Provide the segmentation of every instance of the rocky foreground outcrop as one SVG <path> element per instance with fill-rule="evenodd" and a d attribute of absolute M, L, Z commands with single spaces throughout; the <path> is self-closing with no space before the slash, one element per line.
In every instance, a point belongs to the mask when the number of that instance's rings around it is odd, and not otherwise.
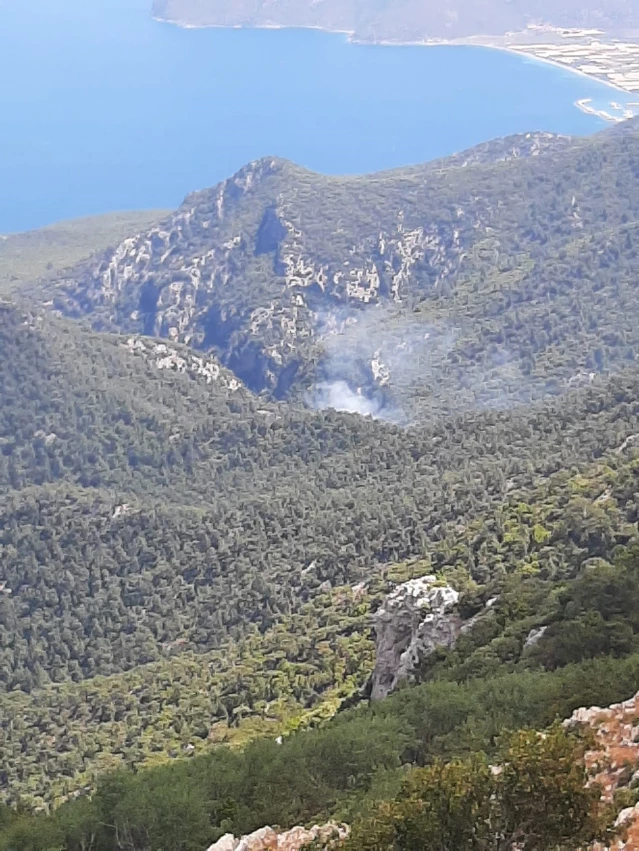
<path fill-rule="evenodd" d="M 596 707 L 577 709 L 565 723 L 568 728 L 590 728 L 594 737 L 593 745 L 585 755 L 585 760 L 590 776 L 589 784 L 596 784 L 601 788 L 603 801 L 612 803 L 617 792 L 625 790 L 629 793 L 639 784 L 639 693 L 627 701 L 604 708 Z M 591 847 L 591 851 L 639 851 L 639 804 L 623 808 L 617 817 L 617 825 L 620 829 L 620 834 L 609 847 L 598 843 Z"/>
<path fill-rule="evenodd" d="M 436 576 L 428 575 L 400 584 L 386 599 L 375 615 L 374 624 L 376 647 L 376 662 L 373 674 L 371 696 L 373 700 L 383 699 L 402 682 L 410 678 L 420 660 L 431 654 L 439 647 L 449 648 L 454 645 L 464 626 L 464 621 L 456 610 L 460 595 L 450 586 L 438 584 Z"/>
<path fill-rule="evenodd" d="M 602 801 L 613 804 L 616 793 L 625 792 L 629 798 L 635 797 L 633 790 L 639 785 L 639 693 L 630 699 L 606 708 L 595 707 L 578 709 L 563 723 L 570 729 L 589 729 L 592 733 L 592 745 L 585 755 L 590 785 L 596 784 L 601 788 Z M 281 832 L 267 826 L 241 838 L 226 834 L 206 851 L 300 851 L 309 845 L 327 851 L 337 851 L 351 832 L 348 825 L 331 823 L 306 829 L 300 826 Z M 435 607 L 425 614 L 433 615 L 435 620 L 451 616 L 456 604 L 456 592 L 447 586 L 434 586 L 434 577 L 428 576 L 400 585 L 393 594 L 394 600 L 391 610 L 424 614 L 425 607 Z M 610 845 L 594 844 L 582 851 L 639 851 L 639 804 L 622 808 L 616 819 L 617 835 Z M 414 638 L 420 632 L 421 620 L 410 634 Z"/>
<path fill-rule="evenodd" d="M 299 851 L 313 842 L 314 847 L 328 850 L 338 847 L 346 838 L 350 832 L 348 826 L 341 824 L 330 823 L 320 826 L 316 825 L 308 829 L 298 826 L 286 831 L 279 833 L 269 826 L 260 829 L 239 839 L 228 833 L 210 847 L 207 851 Z"/>

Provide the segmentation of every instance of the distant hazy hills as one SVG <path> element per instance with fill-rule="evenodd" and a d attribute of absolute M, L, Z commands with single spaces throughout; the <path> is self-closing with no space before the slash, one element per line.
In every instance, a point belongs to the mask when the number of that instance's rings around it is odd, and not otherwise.
<path fill-rule="evenodd" d="M 524 29 L 529 23 L 548 23 L 556 26 L 579 27 L 596 27 L 608 30 L 639 28 L 639 16 L 633 0 L 561 0 L 557 3 L 547 0 L 445 0 L 441 2 L 413 0 L 393 0 L 389 2 L 371 2 L 360 0 L 231 0 L 154 0 L 153 13 L 158 18 L 194 26 L 271 26 L 316 27 L 354 33 L 357 39 L 377 41 L 381 40 L 412 41 L 428 38 L 450 39 L 478 35 L 498 35 Z"/>
<path fill-rule="evenodd" d="M 297 397 L 314 406 L 330 406 L 409 421 L 452 411 L 507 405 L 558 393 L 633 361 L 639 348 L 639 327 L 634 272 L 639 244 L 639 139 L 636 123 L 582 141 L 536 133 L 498 141 L 436 163 L 366 177 L 340 178 L 319 176 L 278 158 L 254 162 L 217 187 L 190 195 L 180 209 L 157 226 L 131 237 L 58 281 L 45 295 L 59 311 L 75 317 L 88 316 L 96 329 L 165 337 L 215 354 L 250 389 L 279 399 Z"/>

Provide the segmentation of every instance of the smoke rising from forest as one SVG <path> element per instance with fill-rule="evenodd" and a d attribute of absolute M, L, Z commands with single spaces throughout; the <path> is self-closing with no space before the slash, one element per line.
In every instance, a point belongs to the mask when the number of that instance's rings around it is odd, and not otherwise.
<path fill-rule="evenodd" d="M 307 396 L 308 405 L 316 409 L 331 408 L 400 424 L 407 424 L 407 415 L 401 399 L 410 394 L 412 389 L 423 385 L 433 373 L 434 362 L 450 351 L 456 335 L 447 328 L 437 329 L 428 324 L 416 322 L 411 315 L 388 306 L 377 306 L 366 311 L 352 310 L 328 313 L 318 318 L 318 334 L 324 346 L 324 357 L 321 367 L 321 378 Z"/>

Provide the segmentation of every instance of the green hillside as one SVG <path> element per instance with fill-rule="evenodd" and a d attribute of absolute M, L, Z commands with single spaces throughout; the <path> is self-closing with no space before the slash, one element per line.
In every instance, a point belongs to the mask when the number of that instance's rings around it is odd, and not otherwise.
<path fill-rule="evenodd" d="M 134 231 L 146 229 L 166 215 L 164 211 L 148 211 L 144 212 L 128 212 L 108 214 L 58 223 L 35 231 L 0 236 L 0 293 L 5 295 L 18 290 L 26 284 L 32 284 L 39 278 L 51 276 L 117 243 Z"/>
<path fill-rule="evenodd" d="M 471 634 L 451 657 L 437 661 L 437 677 L 457 669 L 493 674 L 504 664 L 517 665 L 528 630 L 557 617 L 543 602 L 554 583 L 576 580 L 590 558 L 610 559 L 634 538 L 633 437 L 639 430 L 638 373 L 634 370 L 576 389 L 556 400 L 502 412 L 479 412 L 408 430 L 355 415 L 310 411 L 256 399 L 209 355 L 207 364 L 184 348 L 146 339 L 99 335 L 52 316 L 29 314 L 6 304 L 0 314 L 2 348 L 7 356 L 0 391 L 3 397 L 0 536 L 0 667 L 3 687 L 0 749 L 8 763 L 3 782 L 5 799 L 41 804 L 93 784 L 108 766 L 151 764 L 272 730 L 286 730 L 324 716 L 364 685 L 373 665 L 369 612 L 392 582 L 434 569 L 468 592 L 471 609 L 513 578 L 508 593 L 522 600 L 517 617 L 495 608 L 498 625 Z M 634 651 L 634 625 L 622 653 Z M 531 580 L 520 589 L 518 575 Z"/>
<path fill-rule="evenodd" d="M 0 798 L 0 851 L 200 851 L 225 833 L 332 818 L 356 822 L 355 836 L 375 838 L 375 813 L 401 813 L 407 787 L 441 773 L 440 757 L 476 777 L 508 750 L 504 730 L 543 729 L 581 705 L 623 700 L 639 688 L 639 501 L 639 384 L 636 279 L 639 209 L 639 132 L 633 125 L 577 142 L 537 133 L 495 142 L 443 162 L 362 178 L 324 178 L 277 159 L 255 162 L 218 187 L 191 195 L 178 211 L 125 237 L 106 227 L 99 238 L 117 243 L 59 274 L 32 281 L 44 255 L 38 238 L 21 255 L 20 303 L 0 303 Z M 427 573 L 459 590 L 458 615 L 467 622 L 454 647 L 420 657 L 412 680 L 385 701 L 367 703 L 375 652 L 372 616 L 397 584 Z M 546 739 L 582 772 L 580 744 L 556 729 Z M 378 418 L 334 410 L 330 404 L 342 390 L 365 403 Z M 595 829 L 529 851 L 577 848 Z M 94 251 L 100 242 L 90 229 L 73 244 Z M 48 257 L 77 258 L 55 237 Z M 521 742 L 541 742 L 525 730 Z"/>

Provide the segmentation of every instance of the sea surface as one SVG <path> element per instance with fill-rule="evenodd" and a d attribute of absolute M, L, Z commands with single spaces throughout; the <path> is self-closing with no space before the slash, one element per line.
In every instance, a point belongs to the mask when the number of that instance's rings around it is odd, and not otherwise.
<path fill-rule="evenodd" d="M 499 51 L 472 47 L 387 47 L 349 44 L 347 37 L 310 30 L 182 29 L 150 19 L 150 0 L 0 0 L 0 233 L 28 229 L 61 219 L 114 210 L 176 206 L 187 192 L 217 183 L 254 158 L 276 154 L 327 174 L 360 173 L 420 162 L 451 153 L 497 136 L 536 129 L 583 135 L 603 127 L 605 122 L 574 107 L 577 99 L 591 98 L 594 105 L 624 100 L 621 92 L 555 67 Z"/>

